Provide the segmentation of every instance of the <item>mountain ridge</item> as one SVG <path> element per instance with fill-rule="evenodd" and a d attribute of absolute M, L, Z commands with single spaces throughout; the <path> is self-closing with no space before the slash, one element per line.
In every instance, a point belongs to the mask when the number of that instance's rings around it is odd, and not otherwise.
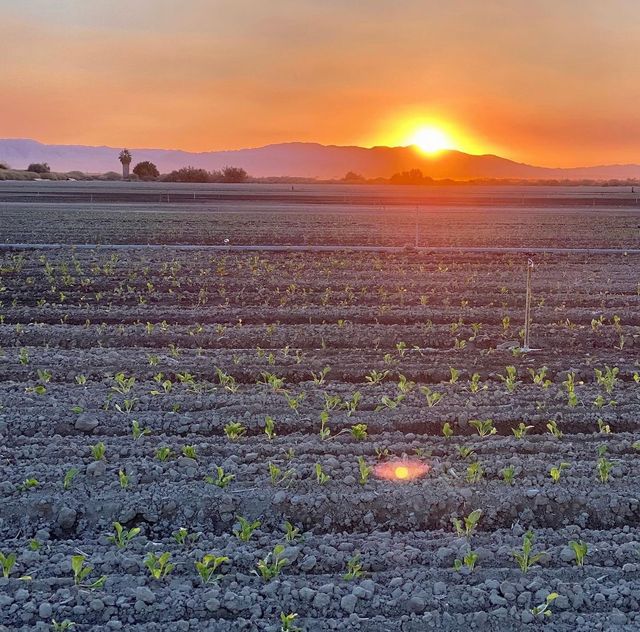
<path fill-rule="evenodd" d="M 269 177 L 282 176 L 326 179 L 341 178 L 350 170 L 368 178 L 389 177 L 395 173 L 419 168 L 424 175 L 437 179 L 449 178 L 457 180 L 466 180 L 479 178 L 550 179 L 624 179 L 640 177 L 640 164 L 617 164 L 562 168 L 536 166 L 491 154 L 474 155 L 456 150 L 445 150 L 434 155 L 421 154 L 415 147 L 397 147 L 377 146 L 369 148 L 356 146 L 326 145 L 311 142 L 291 141 L 251 148 L 218 151 L 190 152 L 178 149 L 130 148 L 134 164 L 143 160 L 151 160 L 164 173 L 189 165 L 211 171 L 230 165 L 242 167 L 254 177 Z M 101 173 L 120 170 L 118 155 L 121 148 L 106 146 L 44 144 L 32 139 L 0 139 L 0 161 L 8 163 L 14 169 L 24 169 L 32 162 L 48 162 L 53 171 L 63 172 L 76 170 L 88 173 Z"/>

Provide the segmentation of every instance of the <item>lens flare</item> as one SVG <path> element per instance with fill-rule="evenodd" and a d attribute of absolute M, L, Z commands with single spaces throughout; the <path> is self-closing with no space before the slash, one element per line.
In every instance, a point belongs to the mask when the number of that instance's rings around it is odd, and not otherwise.
<path fill-rule="evenodd" d="M 375 466 L 374 473 L 376 477 L 386 480 L 403 482 L 417 479 L 427 474 L 431 468 L 429 465 L 420 461 L 410 460 L 404 460 L 400 461 L 393 461 L 381 463 Z"/>

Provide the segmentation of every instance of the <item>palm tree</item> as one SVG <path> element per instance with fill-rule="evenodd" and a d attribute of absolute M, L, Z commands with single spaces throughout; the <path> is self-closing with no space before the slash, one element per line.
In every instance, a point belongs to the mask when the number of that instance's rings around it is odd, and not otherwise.
<path fill-rule="evenodd" d="M 132 160 L 132 156 L 128 149 L 124 148 L 119 155 L 119 159 L 122 164 L 123 179 L 129 179 L 129 167 Z"/>

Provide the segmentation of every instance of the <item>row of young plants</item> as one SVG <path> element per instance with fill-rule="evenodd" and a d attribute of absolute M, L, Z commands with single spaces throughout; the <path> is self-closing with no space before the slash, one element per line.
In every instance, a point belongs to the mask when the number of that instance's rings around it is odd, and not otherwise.
<path fill-rule="evenodd" d="M 324 486 L 331 480 L 331 476 L 325 471 L 320 461 L 312 465 L 304 464 L 301 472 L 295 462 L 296 456 L 293 448 L 289 448 L 280 458 L 267 461 L 264 471 L 273 486 L 289 486 L 304 480 Z M 465 479 L 468 484 L 478 484 L 487 478 L 501 480 L 508 485 L 513 485 L 517 477 L 517 469 L 512 463 L 500 469 L 488 468 L 478 457 L 474 448 L 463 444 L 457 444 L 451 455 L 457 455 L 461 466 L 467 461 Z M 608 445 L 602 444 L 596 447 L 596 458 L 593 467 L 594 476 L 601 483 L 608 483 L 612 478 L 612 471 L 621 462 L 608 458 Z M 170 446 L 162 445 L 155 448 L 153 458 L 159 462 L 165 463 L 181 455 L 199 466 L 200 460 L 196 445 L 184 444 L 176 454 Z M 236 475 L 227 471 L 220 465 L 213 465 L 213 474 L 205 474 L 203 482 L 224 489 L 236 480 Z M 356 457 L 357 479 L 360 485 L 367 485 L 376 465 L 370 465 L 364 455 Z M 552 482 L 558 484 L 565 471 L 571 471 L 573 466 L 567 460 L 562 460 L 548 467 L 548 475 Z M 92 461 L 107 461 L 107 448 L 102 440 L 90 446 L 90 453 Z M 472 420 L 471 424 L 477 428 L 479 437 L 488 437 L 496 432 L 491 420 L 478 421 Z M 80 471 L 77 466 L 66 471 L 62 480 L 62 490 L 71 490 Z M 398 460 L 387 448 L 374 446 L 375 458 L 378 463 Z M 16 487 L 19 492 L 26 492 L 39 487 L 40 481 L 34 477 L 29 477 Z M 366 424 L 355 424 L 349 431 L 350 436 L 357 440 L 367 439 Z M 130 486 L 130 475 L 124 467 L 116 471 L 120 487 L 127 490 Z M 132 440 L 137 441 L 151 433 L 134 421 L 132 427 Z M 562 433 L 554 420 L 547 424 L 549 434 L 557 439 L 561 439 Z M 415 447 L 414 452 L 416 458 L 423 459 L 431 456 L 432 450 Z M 514 433 L 517 438 L 522 439 L 530 427 L 521 423 Z M 265 426 L 265 436 L 272 441 L 275 435 L 272 421 Z M 585 477 L 586 463 L 582 460 L 579 465 L 580 476 Z M 451 437 L 449 424 L 445 423 L 443 430 L 446 437 Z M 640 441 L 636 441 L 631 446 L 636 452 L 640 452 Z M 328 439 L 329 435 L 321 435 L 320 439 Z M 239 440 L 239 435 L 232 440 Z"/>
<path fill-rule="evenodd" d="M 201 534 L 181 528 L 172 534 L 173 540 L 185 553 L 202 585 L 218 583 L 230 569 L 230 560 L 227 556 L 209 552 L 194 560 L 187 552 L 196 548 Z M 454 533 L 466 542 L 461 549 L 461 558 L 456 558 L 453 564 L 453 570 L 469 575 L 478 569 L 479 554 L 472 548 L 472 541 L 483 512 L 477 508 L 466 516 L 452 518 Z M 515 566 L 525 576 L 543 560 L 547 566 L 551 561 L 548 551 L 536 549 L 534 532 L 530 529 L 523 534 L 521 547 L 510 551 Z M 75 585 L 81 590 L 98 591 L 104 589 L 108 576 L 96 576 L 95 568 L 85 554 L 78 553 L 70 557 L 70 571 Z M 257 560 L 253 573 L 266 582 L 276 579 L 291 562 L 285 557 L 286 545 L 279 543 L 263 558 Z M 151 580 L 160 582 L 167 579 L 177 567 L 170 551 L 160 553 L 148 552 L 143 561 Z M 136 527 L 128 529 L 115 521 L 113 532 L 107 536 L 108 541 L 120 550 L 128 549 L 142 529 Z M 369 574 L 364 567 L 361 554 L 356 551 L 346 562 L 341 578 L 346 581 L 361 579 Z M 238 515 L 233 535 L 242 543 L 250 542 L 254 532 L 261 524 L 259 520 L 250 521 Z M 591 547 L 583 540 L 569 540 L 566 545 L 573 552 L 573 562 L 578 569 L 583 568 Z M 529 610 L 533 616 L 547 618 L 552 615 L 551 605 L 559 593 L 550 592 L 544 601 Z M 8 578 L 12 575 L 18 554 L 12 552 L 7 554 L 0 553 L 0 563 L 4 577 Z M 304 534 L 289 522 L 284 522 L 284 539 L 286 543 L 294 543 L 304 539 Z M 29 550 L 39 550 L 43 545 L 34 539 L 29 542 Z M 31 575 L 22 575 L 16 579 L 27 581 L 33 579 Z"/>

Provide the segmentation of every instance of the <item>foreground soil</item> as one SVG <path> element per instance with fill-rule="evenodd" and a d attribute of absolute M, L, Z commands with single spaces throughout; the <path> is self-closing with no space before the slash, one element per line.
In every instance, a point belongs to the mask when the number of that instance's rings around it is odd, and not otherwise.
<path fill-rule="evenodd" d="M 640 434 L 639 427 L 640 270 L 638 256 L 538 255 L 533 273 L 531 353 L 518 353 L 522 332 L 526 259 L 518 256 L 354 253 L 218 253 L 166 250 L 4 252 L 0 256 L 0 398 L 1 552 L 17 558 L 0 583 L 0 630 L 50 630 L 68 620 L 75 630 L 287 630 L 280 616 L 297 614 L 288 629 L 357 631 L 488 630 L 637 630 L 640 625 Z M 195 566 L 206 554 L 227 558 L 205 583 Z M 167 552 L 172 569 L 154 579 L 144 562 Z M 529 531 L 534 539 L 529 568 L 516 560 Z M 82 555 L 88 572 L 74 581 L 71 557 Z M 133 536 L 124 547 L 113 542 L 114 522 Z M 481 511 L 468 533 L 458 533 L 454 523 Z M 238 537 L 242 519 L 258 523 L 246 542 Z M 584 561 L 576 557 L 577 545 L 587 545 Z M 420 476 L 410 481 L 403 477 L 420 467 Z"/>

